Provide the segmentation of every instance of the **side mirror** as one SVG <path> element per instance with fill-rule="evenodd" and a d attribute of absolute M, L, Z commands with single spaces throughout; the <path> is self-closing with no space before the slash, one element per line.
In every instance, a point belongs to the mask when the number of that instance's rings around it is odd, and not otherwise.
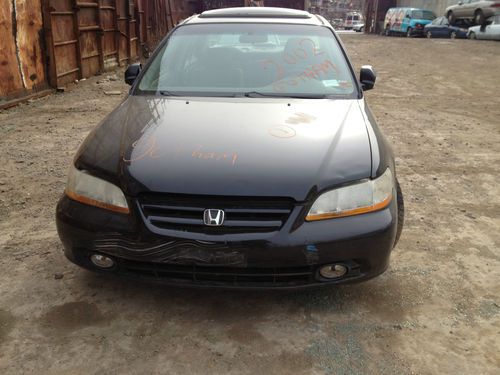
<path fill-rule="evenodd" d="M 363 90 L 366 91 L 372 89 L 374 87 L 376 79 L 376 74 L 371 65 L 365 65 L 361 67 L 360 74 L 360 80 L 362 87 Z"/>
<path fill-rule="evenodd" d="M 136 63 L 128 66 L 126 70 L 124 75 L 125 81 L 128 85 L 132 85 L 142 69 L 142 64 L 138 63 Z"/>
<path fill-rule="evenodd" d="M 464 2 L 460 1 L 459 0 L 458 5 L 463 5 L 463 3 Z"/>

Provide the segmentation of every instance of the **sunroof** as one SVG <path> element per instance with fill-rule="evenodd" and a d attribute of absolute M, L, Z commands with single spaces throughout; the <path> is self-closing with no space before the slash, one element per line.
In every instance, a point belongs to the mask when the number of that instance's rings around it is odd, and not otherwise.
<path fill-rule="evenodd" d="M 261 7 L 246 7 L 242 8 L 226 8 L 207 11 L 204 12 L 198 17 L 203 18 L 285 18 L 306 19 L 311 18 L 311 14 L 305 11 L 303 11 L 285 8 Z"/>

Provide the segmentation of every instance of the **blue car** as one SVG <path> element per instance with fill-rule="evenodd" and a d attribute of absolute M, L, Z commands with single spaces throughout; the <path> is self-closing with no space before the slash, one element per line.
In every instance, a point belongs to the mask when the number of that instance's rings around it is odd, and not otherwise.
<path fill-rule="evenodd" d="M 453 39 L 458 38 L 466 38 L 467 34 L 467 29 L 456 26 L 451 26 L 447 18 L 448 17 L 438 17 L 429 24 L 425 25 L 424 30 L 425 35 L 429 38 L 449 38 Z"/>
<path fill-rule="evenodd" d="M 411 8 L 403 8 L 391 8 L 387 11 L 384 22 L 384 31 L 386 36 L 402 34 L 408 37 L 419 36 L 424 36 L 424 27 L 435 19 L 436 15 L 432 11 L 423 9 Z"/>

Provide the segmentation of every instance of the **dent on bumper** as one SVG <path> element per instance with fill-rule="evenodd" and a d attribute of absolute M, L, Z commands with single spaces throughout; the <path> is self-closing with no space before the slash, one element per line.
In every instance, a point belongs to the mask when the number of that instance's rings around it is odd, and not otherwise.
<path fill-rule="evenodd" d="M 363 280 L 379 275 L 387 268 L 396 230 L 396 203 L 381 211 L 363 215 L 315 222 L 305 222 L 293 231 L 292 225 L 296 218 L 290 217 L 287 225 L 278 232 L 251 236 L 247 234 L 207 236 L 196 233 L 179 232 L 172 236 L 160 236 L 149 231 L 137 216 L 111 213 L 98 208 L 87 206 L 63 197 L 58 204 L 56 218 L 58 232 L 65 249 L 66 256 L 73 262 L 87 269 L 98 271 L 89 260 L 90 254 L 99 253 L 111 256 L 117 261 L 117 266 L 111 271 L 128 276 L 136 276 L 179 285 L 197 285 L 231 287 L 297 287 Z M 318 281 L 317 272 L 318 266 L 331 263 L 343 263 L 350 269 L 347 278 L 326 282 Z"/>

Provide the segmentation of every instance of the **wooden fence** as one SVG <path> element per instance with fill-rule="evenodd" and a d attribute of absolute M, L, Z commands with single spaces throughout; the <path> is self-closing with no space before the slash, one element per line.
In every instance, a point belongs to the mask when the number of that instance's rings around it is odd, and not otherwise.
<path fill-rule="evenodd" d="M 162 0 L 2 0 L 0 11 L 0 107 L 4 106 L 17 98 L 30 96 L 45 91 L 50 87 L 55 88 L 64 86 L 71 82 L 135 61 L 148 54 L 176 23 L 194 13 L 203 10 L 200 1 Z"/>

